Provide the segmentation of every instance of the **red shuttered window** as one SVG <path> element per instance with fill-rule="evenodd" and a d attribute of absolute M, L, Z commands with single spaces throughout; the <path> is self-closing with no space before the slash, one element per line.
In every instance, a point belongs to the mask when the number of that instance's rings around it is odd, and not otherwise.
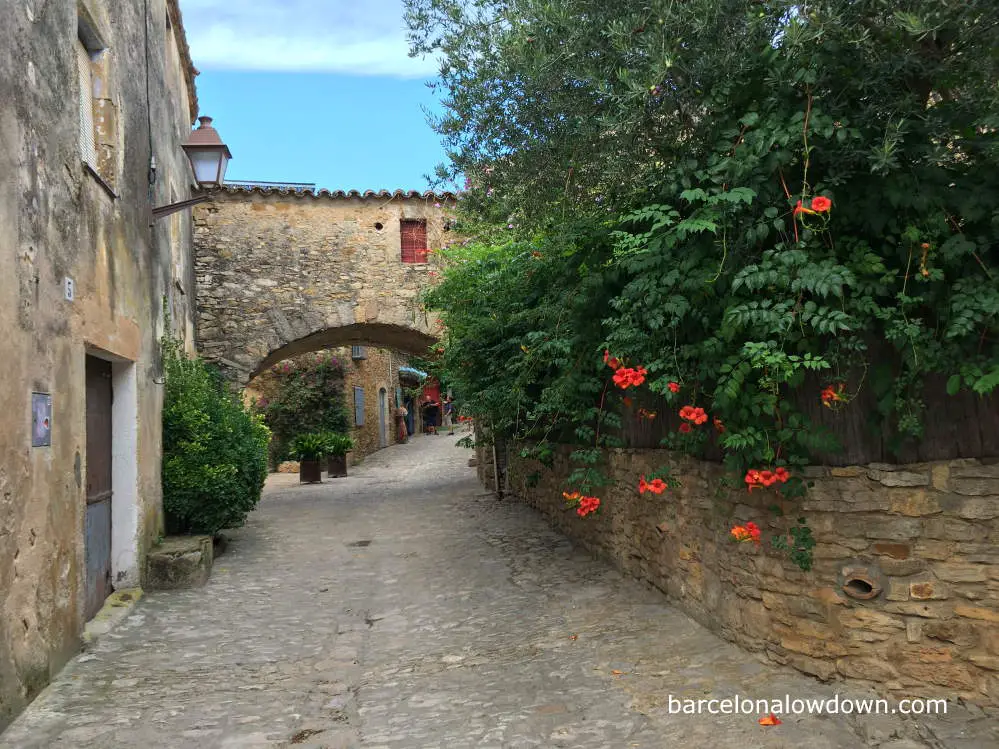
<path fill-rule="evenodd" d="M 401 260 L 405 263 L 426 263 L 428 255 L 426 222 L 422 220 L 402 220 L 400 225 L 401 241 Z"/>

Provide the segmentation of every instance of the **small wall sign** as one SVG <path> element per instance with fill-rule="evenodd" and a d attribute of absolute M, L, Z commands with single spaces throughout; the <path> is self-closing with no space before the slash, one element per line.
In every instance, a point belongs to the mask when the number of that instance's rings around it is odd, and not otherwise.
<path fill-rule="evenodd" d="M 51 438 L 52 399 L 49 393 L 32 393 L 32 447 L 51 446 Z"/>

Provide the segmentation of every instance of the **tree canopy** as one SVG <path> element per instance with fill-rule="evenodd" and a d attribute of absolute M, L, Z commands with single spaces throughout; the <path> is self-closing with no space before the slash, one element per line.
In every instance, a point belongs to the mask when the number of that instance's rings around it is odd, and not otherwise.
<path fill-rule="evenodd" d="M 896 454 L 923 435 L 928 383 L 944 377 L 948 393 L 990 394 L 999 382 L 999 168 L 999 6 L 989 0 L 619 0 L 406 0 L 415 54 L 439 54 L 444 115 L 435 122 L 452 159 L 439 170 L 443 178 L 467 177 L 459 225 L 473 240 L 444 253 L 449 268 L 426 302 L 441 312 L 447 332 L 442 363 L 448 378 L 498 431 L 511 436 L 578 441 L 583 465 L 597 461 L 600 448 L 621 443 L 633 391 L 612 382 L 602 352 L 641 374 L 637 383 L 669 403 L 671 423 L 662 444 L 698 455 L 715 450 L 737 471 L 798 467 L 837 448 L 830 434 L 815 427 L 808 403 L 849 410 L 853 401 L 871 405 L 862 415 Z M 674 429 L 679 406 L 708 409 L 712 420 Z M 584 492 L 599 484 L 599 472 L 585 470 L 577 476 Z M 796 476 L 782 490 L 790 496 L 806 488 Z"/>

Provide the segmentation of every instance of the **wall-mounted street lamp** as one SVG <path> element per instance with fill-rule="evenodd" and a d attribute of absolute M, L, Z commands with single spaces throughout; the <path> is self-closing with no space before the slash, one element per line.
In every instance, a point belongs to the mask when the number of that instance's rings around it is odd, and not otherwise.
<path fill-rule="evenodd" d="M 189 158 L 195 173 L 196 180 L 202 188 L 217 188 L 222 186 L 228 162 L 232 157 L 228 147 L 224 144 L 215 128 L 211 126 L 212 117 L 203 116 L 199 118 L 199 127 L 191 133 L 186 144 L 182 146 Z"/>
<path fill-rule="evenodd" d="M 200 127 L 192 131 L 186 143 L 182 146 L 189 159 L 199 186 L 206 190 L 214 190 L 222 187 L 227 166 L 232 154 L 221 139 L 216 129 L 211 125 L 212 117 L 203 116 L 198 118 Z M 203 194 L 190 199 L 152 209 L 153 220 L 158 219 L 192 206 L 211 200 L 211 194 Z"/>

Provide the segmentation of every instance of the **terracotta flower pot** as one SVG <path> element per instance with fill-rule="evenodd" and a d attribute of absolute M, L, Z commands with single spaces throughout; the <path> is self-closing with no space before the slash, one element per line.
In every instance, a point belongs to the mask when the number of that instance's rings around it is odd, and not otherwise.
<path fill-rule="evenodd" d="M 328 455 L 328 474 L 330 478 L 341 477 L 347 477 L 347 455 Z"/>
<path fill-rule="evenodd" d="M 300 461 L 300 483 L 321 483 L 322 479 L 322 475 L 321 464 L 319 460 L 311 460 L 307 461 Z"/>

